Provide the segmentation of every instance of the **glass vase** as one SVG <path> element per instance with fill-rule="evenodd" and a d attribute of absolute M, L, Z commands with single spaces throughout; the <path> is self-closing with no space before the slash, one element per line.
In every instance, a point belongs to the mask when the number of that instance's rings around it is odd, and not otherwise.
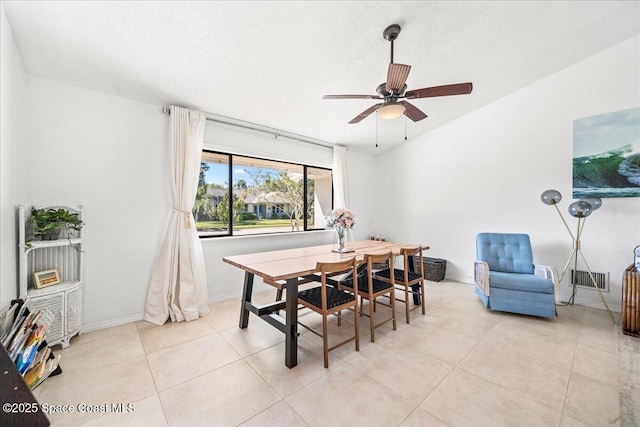
<path fill-rule="evenodd" d="M 345 234 L 346 230 L 344 227 L 340 227 L 336 229 L 338 236 L 338 248 L 340 251 L 344 251 L 345 247 Z"/>
<path fill-rule="evenodd" d="M 350 252 L 354 252 L 354 249 L 349 249 L 345 247 L 346 230 L 348 230 L 344 227 L 336 227 L 335 229 L 337 233 L 338 237 L 338 246 L 337 248 L 332 250 L 334 252 L 345 253 Z"/>

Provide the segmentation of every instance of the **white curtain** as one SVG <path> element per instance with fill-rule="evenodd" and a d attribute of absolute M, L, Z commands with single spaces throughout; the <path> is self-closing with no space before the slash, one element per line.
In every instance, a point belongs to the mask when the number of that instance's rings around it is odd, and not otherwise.
<path fill-rule="evenodd" d="M 334 145 L 332 166 L 333 174 L 334 200 L 334 207 L 337 208 L 341 207 L 348 208 L 348 194 L 347 179 L 346 156 L 347 151 L 346 147 Z"/>
<path fill-rule="evenodd" d="M 144 319 L 161 326 L 169 318 L 174 322 L 195 320 L 208 313 L 206 279 L 203 254 L 191 209 L 196 197 L 204 135 L 205 117 L 202 113 L 171 105 L 168 137 L 170 160 L 171 186 L 173 201 L 173 208 L 166 236 L 153 272 L 147 297 Z"/>

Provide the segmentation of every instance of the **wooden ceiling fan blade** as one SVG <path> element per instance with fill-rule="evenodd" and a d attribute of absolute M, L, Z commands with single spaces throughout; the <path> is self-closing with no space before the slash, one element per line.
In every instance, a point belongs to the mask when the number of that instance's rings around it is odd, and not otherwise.
<path fill-rule="evenodd" d="M 325 95 L 321 98 L 324 99 L 383 99 L 378 95 Z"/>
<path fill-rule="evenodd" d="M 386 88 L 387 92 L 393 92 L 397 94 L 402 91 L 411 69 L 410 65 L 401 64 L 393 63 L 389 64 L 387 79 L 386 84 Z"/>
<path fill-rule="evenodd" d="M 353 124 L 358 123 L 381 107 L 385 103 L 380 103 L 374 105 L 361 113 L 349 122 L 349 124 Z"/>
<path fill-rule="evenodd" d="M 404 115 L 413 121 L 416 122 L 427 118 L 427 115 L 419 109 L 413 105 L 406 101 L 400 101 L 401 104 L 405 106 L 405 110 Z"/>
<path fill-rule="evenodd" d="M 463 83 L 438 86 L 407 91 L 405 97 L 409 99 L 424 98 L 431 97 L 446 96 L 467 94 L 471 93 L 473 86 L 471 82 Z"/>

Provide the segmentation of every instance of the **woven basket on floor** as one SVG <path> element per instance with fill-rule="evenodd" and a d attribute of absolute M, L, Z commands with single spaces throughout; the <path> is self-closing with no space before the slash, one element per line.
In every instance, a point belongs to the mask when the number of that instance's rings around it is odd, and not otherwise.
<path fill-rule="evenodd" d="M 437 258 L 423 257 L 424 276 L 426 280 L 434 281 L 438 282 L 444 280 L 445 276 L 446 268 L 446 260 Z M 414 262 L 418 262 L 417 256 Z"/>

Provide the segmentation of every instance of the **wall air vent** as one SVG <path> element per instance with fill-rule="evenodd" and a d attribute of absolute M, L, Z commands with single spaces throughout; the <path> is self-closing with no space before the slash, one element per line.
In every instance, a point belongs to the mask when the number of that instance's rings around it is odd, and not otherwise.
<path fill-rule="evenodd" d="M 571 281 L 569 282 L 569 286 L 573 286 L 574 280 L 577 287 L 587 288 L 595 290 L 595 287 L 593 282 L 588 271 L 574 270 L 570 270 L 571 274 Z M 609 277 L 610 273 L 604 273 L 592 272 L 593 277 L 595 280 L 599 289 L 603 292 L 609 292 Z"/>

